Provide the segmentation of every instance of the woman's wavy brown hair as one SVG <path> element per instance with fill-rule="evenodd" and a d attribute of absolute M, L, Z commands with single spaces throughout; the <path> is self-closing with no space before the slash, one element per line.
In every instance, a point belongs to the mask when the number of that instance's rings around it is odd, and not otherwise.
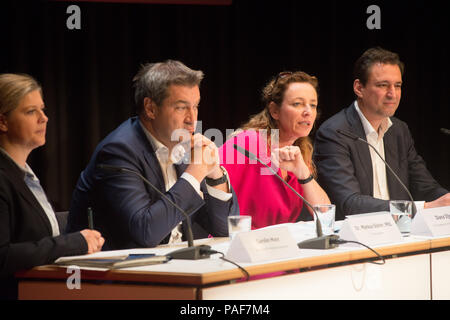
<path fill-rule="evenodd" d="M 251 130 L 266 129 L 268 140 L 267 142 L 270 148 L 270 138 L 272 129 L 278 129 L 278 125 L 275 119 L 271 115 L 269 109 L 270 102 L 274 102 L 279 109 L 284 98 L 284 94 L 290 83 L 308 83 L 312 85 L 318 94 L 318 80 L 315 76 L 311 76 L 305 72 L 299 71 L 296 72 L 282 72 L 272 79 L 269 82 L 262 90 L 262 100 L 264 107 L 262 111 L 255 115 L 251 116 L 247 122 L 241 126 L 240 130 Z M 312 158 L 313 148 L 311 140 L 308 136 L 297 139 L 293 145 L 299 147 L 301 151 L 304 160 L 310 169 L 313 175 L 316 176 L 316 170 Z M 317 113 L 316 121 L 319 116 Z"/>

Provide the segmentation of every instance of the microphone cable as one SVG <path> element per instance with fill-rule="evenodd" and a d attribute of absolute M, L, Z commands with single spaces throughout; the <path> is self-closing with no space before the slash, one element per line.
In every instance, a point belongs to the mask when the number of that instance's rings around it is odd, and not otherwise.
<path fill-rule="evenodd" d="M 202 252 L 205 251 L 205 253 L 210 254 L 219 254 L 221 255 L 220 259 L 226 262 L 228 262 L 236 266 L 244 273 L 245 277 L 245 281 L 248 281 L 250 277 L 250 276 L 247 270 L 238 264 L 233 261 L 226 258 L 224 253 L 215 250 L 209 249 L 202 250 Z"/>
<path fill-rule="evenodd" d="M 377 255 L 380 260 L 382 260 L 382 262 L 370 261 L 367 262 L 372 263 L 378 265 L 384 265 L 385 263 L 385 259 L 376 251 L 370 247 L 360 242 L 356 241 L 340 239 L 330 239 L 330 243 L 341 244 L 349 243 L 353 243 L 361 245 L 365 247 L 370 250 Z"/>
<path fill-rule="evenodd" d="M 211 255 L 214 254 L 219 254 L 221 255 L 220 259 L 224 261 L 232 264 L 239 268 L 244 274 L 245 276 L 245 281 L 249 281 L 250 277 L 250 275 L 248 271 L 237 263 L 233 261 L 226 258 L 225 259 L 225 254 L 219 251 L 214 250 L 210 249 L 201 249 L 202 253 Z M 366 245 L 362 243 L 357 241 L 338 239 L 330 239 L 330 243 L 340 244 L 353 243 L 361 245 L 365 247 L 370 250 L 377 255 L 377 256 L 381 261 L 382 262 L 372 261 L 367 261 L 370 263 L 378 265 L 383 265 L 385 264 L 385 260 L 377 251 Z"/>
<path fill-rule="evenodd" d="M 358 244 L 365 247 L 374 253 L 375 253 L 381 262 L 373 261 L 367 261 L 370 263 L 378 265 L 383 265 L 385 264 L 385 260 L 377 251 L 370 247 L 362 243 L 357 241 L 338 239 L 330 239 L 330 243 L 339 244 L 353 243 Z M 225 257 L 224 253 L 215 250 L 209 249 L 202 249 L 202 252 L 212 255 L 213 254 L 219 254 L 221 255 L 220 259 L 226 262 L 228 262 L 236 266 L 237 267 L 244 273 L 245 277 L 245 281 L 249 281 L 250 276 L 247 270 L 246 269 L 235 262 L 226 258 Z"/>

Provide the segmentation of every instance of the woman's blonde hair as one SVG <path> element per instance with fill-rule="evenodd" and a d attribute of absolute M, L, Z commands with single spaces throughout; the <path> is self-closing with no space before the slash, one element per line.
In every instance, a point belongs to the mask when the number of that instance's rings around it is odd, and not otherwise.
<path fill-rule="evenodd" d="M 36 90 L 39 90 L 42 96 L 42 90 L 40 85 L 34 78 L 29 75 L 25 74 L 16 74 L 6 73 L 4 74 L 0 74 L 0 114 L 6 114 L 11 111 L 15 109 L 19 104 L 22 99 L 29 93 Z"/>
<path fill-rule="evenodd" d="M 270 103 L 274 102 L 277 107 L 280 108 L 284 98 L 284 94 L 290 83 L 308 83 L 312 85 L 318 94 L 318 80 L 315 76 L 311 76 L 306 73 L 301 71 L 295 72 L 282 72 L 272 79 L 262 90 L 262 101 L 265 108 L 257 114 L 252 116 L 246 123 L 241 126 L 240 130 L 254 130 L 263 129 L 267 130 L 268 144 L 270 146 L 271 129 L 278 129 L 278 125 L 275 119 L 271 116 L 269 108 Z M 310 169 L 313 175 L 316 176 L 316 170 L 312 158 L 313 148 L 311 140 L 308 136 L 298 138 L 294 143 L 294 145 L 299 147 L 301 151 L 304 160 Z"/>

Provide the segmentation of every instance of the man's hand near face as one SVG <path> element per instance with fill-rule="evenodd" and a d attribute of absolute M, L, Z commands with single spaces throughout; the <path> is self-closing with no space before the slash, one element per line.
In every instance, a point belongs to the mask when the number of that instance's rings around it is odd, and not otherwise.
<path fill-rule="evenodd" d="M 201 134 L 197 133 L 191 137 L 191 154 L 190 163 L 185 172 L 190 174 L 200 182 L 206 177 L 213 179 L 217 179 L 223 177 L 223 172 L 220 168 L 219 163 L 218 148 L 213 142 Z M 227 184 L 223 183 L 215 187 L 229 193 Z"/>

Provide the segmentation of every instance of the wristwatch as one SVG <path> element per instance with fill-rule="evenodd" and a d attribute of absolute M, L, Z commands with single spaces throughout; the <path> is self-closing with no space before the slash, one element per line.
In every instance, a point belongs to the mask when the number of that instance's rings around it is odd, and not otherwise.
<path fill-rule="evenodd" d="M 207 177 L 205 178 L 206 182 L 209 186 L 215 186 L 219 185 L 228 181 L 228 176 L 226 171 L 221 165 L 220 168 L 221 169 L 223 173 L 222 177 L 221 177 L 217 179 L 212 179 Z"/>

